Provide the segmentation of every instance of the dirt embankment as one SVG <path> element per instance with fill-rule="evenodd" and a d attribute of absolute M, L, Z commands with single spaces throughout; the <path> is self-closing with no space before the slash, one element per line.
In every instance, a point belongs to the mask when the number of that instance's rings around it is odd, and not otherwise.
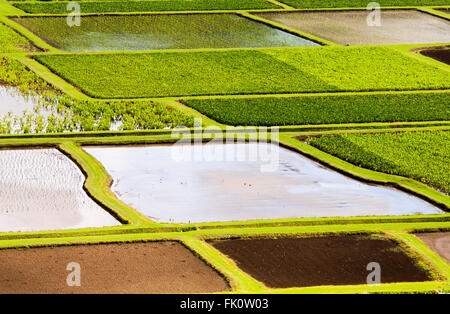
<path fill-rule="evenodd" d="M 150 243 L 97 245 L 48 248 L 37 248 L 21 250 L 0 250 L 0 293 L 207 293 L 228 290 L 228 286 L 225 280 L 215 271 L 195 256 L 181 244 L 174 242 L 156 242 Z M 72 262 L 77 262 L 81 268 L 81 287 L 68 287 L 66 280 L 71 271 L 66 271 L 67 265 Z"/>
<path fill-rule="evenodd" d="M 270 287 L 282 288 L 327 285 L 366 284 L 369 272 L 366 268 L 369 263 L 376 262 L 380 264 L 381 270 L 381 283 L 398 282 L 415 282 L 432 280 L 430 276 L 425 270 L 418 267 L 415 262 L 402 251 L 398 247 L 394 241 L 386 239 L 374 239 L 364 236 L 327 236 L 325 237 L 265 239 L 243 240 L 229 240 L 212 242 L 213 246 L 237 262 L 238 266 L 258 280 Z"/>

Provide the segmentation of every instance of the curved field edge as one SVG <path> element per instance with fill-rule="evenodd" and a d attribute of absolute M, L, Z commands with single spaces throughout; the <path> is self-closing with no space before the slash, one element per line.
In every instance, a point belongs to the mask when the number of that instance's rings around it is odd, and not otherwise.
<path fill-rule="evenodd" d="M 320 232 L 285 230 L 266 230 L 255 233 L 235 234 L 232 238 L 244 238 L 265 237 L 276 238 L 280 236 L 299 236 L 342 235 L 359 235 L 372 234 L 391 239 L 400 244 L 400 248 L 408 255 L 415 260 L 418 265 L 429 271 L 436 279 L 432 281 L 413 283 L 394 283 L 369 286 L 365 285 L 343 286 L 326 286 L 299 288 L 277 289 L 270 289 L 244 272 L 230 259 L 205 242 L 206 239 L 229 239 L 231 234 L 222 234 L 210 235 L 205 238 L 201 235 L 185 234 L 145 234 L 114 236 L 56 239 L 50 239 L 46 242 L 37 243 L 33 241 L 28 241 L 24 244 L 17 241 L 0 241 L 0 249 L 7 249 L 71 245 L 142 242 L 161 241 L 178 241 L 182 243 L 203 261 L 221 274 L 231 285 L 232 291 L 222 293 L 368 293 L 381 293 L 385 292 L 396 293 L 437 293 L 447 291 L 450 265 L 446 264 L 441 258 L 419 243 L 410 240 L 413 236 L 401 231 L 394 231 L 388 230 L 384 232 L 380 230 L 369 231 L 365 230 L 359 231 L 346 231 L 340 230 Z"/>
<path fill-rule="evenodd" d="M 401 51 L 395 46 L 335 47 L 316 47 L 304 48 L 216 49 L 171 51 L 156 51 L 127 53 L 54 54 L 35 54 L 34 58 L 69 83 L 77 86 L 86 94 L 100 99 L 139 98 L 155 98 L 229 95 L 321 93 L 326 92 L 356 92 L 435 90 L 447 89 L 449 83 L 448 76 L 450 68 L 431 63 L 425 58 L 419 62 L 414 54 Z M 167 80 L 167 84 L 162 86 L 154 80 L 144 82 L 142 78 L 147 76 Z M 120 64 L 121 68 L 109 73 L 105 72 L 105 67 Z M 316 54 L 327 70 L 320 72 L 317 68 Z M 281 70 L 267 78 L 265 73 L 275 69 Z M 109 76 L 108 85 L 97 78 Z M 258 82 L 257 86 L 245 82 L 244 78 Z M 226 71 L 231 63 L 235 67 L 232 72 Z M 405 67 L 412 67 L 408 73 L 403 73 Z M 354 82 L 362 80 L 365 84 L 361 86 Z M 101 64 L 96 64 L 96 58 L 102 58 Z M 150 69 L 148 64 L 158 64 Z M 230 81 L 230 76 L 239 78 Z M 213 70 L 219 68 L 223 69 L 218 72 Z M 386 64 L 388 54 L 390 63 Z M 423 75 L 419 81 L 418 74 Z M 212 85 L 204 82 L 215 82 Z M 266 72 L 260 69 L 267 68 Z M 273 80 L 279 83 L 274 85 Z"/>
<path fill-rule="evenodd" d="M 336 170 L 360 180 L 379 184 L 392 186 L 420 197 L 434 204 L 447 211 L 450 211 L 450 197 L 426 185 L 415 180 L 399 176 L 387 174 L 359 167 L 333 156 L 307 144 L 302 142 L 291 135 L 285 134 L 280 134 L 280 139 L 281 143 L 292 149 L 296 150 L 303 154 L 324 164 Z"/>
<path fill-rule="evenodd" d="M 168 135 L 126 136 L 117 136 L 66 138 L 29 138 L 10 140 L 0 140 L 0 147 L 27 147 L 58 146 L 79 165 L 87 176 L 85 190 L 105 208 L 112 212 L 123 221 L 132 222 L 126 225 L 115 227 L 63 230 L 16 233 L 0 233 L 0 239 L 22 239 L 93 235 L 122 234 L 145 232 L 174 232 L 198 230 L 214 230 L 222 228 L 245 228 L 249 230 L 257 228 L 291 226 L 295 227 L 302 226 L 315 228 L 315 230 L 325 230 L 334 225 L 348 225 L 361 226 L 365 224 L 377 224 L 384 225 L 412 223 L 447 223 L 450 219 L 449 214 L 433 215 L 387 216 L 308 218 L 260 220 L 188 224 L 170 224 L 156 223 L 139 213 L 116 198 L 109 188 L 111 179 L 101 164 L 82 149 L 81 145 L 115 145 L 173 143 L 179 139 Z M 391 185 L 403 184 L 406 190 L 422 197 L 429 200 L 434 199 L 436 203 L 448 205 L 448 197 L 428 187 L 413 180 L 374 172 L 351 165 L 350 173 L 346 168 L 338 165 L 347 163 L 320 151 L 293 138 L 295 136 L 308 136 L 312 133 L 282 133 L 280 137 L 281 144 L 311 158 L 327 164 L 332 168 L 362 180 Z M 386 130 L 368 130 L 365 132 L 389 132 Z M 206 137 L 204 141 L 209 141 L 213 137 Z M 332 159 L 331 163 L 328 158 Z"/>
<path fill-rule="evenodd" d="M 417 132 L 357 134 L 326 135 L 307 139 L 309 144 L 321 150 L 355 165 L 372 170 L 410 178 L 433 187 L 448 196 L 450 189 L 450 181 L 449 152 L 450 135 L 449 131 L 435 132 L 426 131 L 422 132 Z"/>

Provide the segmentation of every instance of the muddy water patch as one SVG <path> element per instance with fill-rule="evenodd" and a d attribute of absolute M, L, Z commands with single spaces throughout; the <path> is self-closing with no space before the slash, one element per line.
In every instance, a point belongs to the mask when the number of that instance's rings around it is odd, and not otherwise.
<path fill-rule="evenodd" d="M 431 49 L 420 51 L 421 54 L 428 57 L 447 64 L 448 65 L 450 65 L 450 46 L 443 49 Z"/>
<path fill-rule="evenodd" d="M 209 149 L 219 149 L 222 153 L 222 159 L 201 158 L 197 160 L 188 154 L 181 159 L 174 155 L 174 151 L 196 149 L 203 146 L 181 145 L 177 146 L 163 145 L 132 147 L 85 147 L 85 150 L 101 162 L 113 179 L 112 191 L 122 200 L 147 216 L 161 222 L 178 222 L 182 223 L 285 218 L 384 215 L 436 214 L 443 213 L 440 209 L 418 198 L 392 188 L 365 184 L 328 169 L 294 152 L 280 148 L 274 159 L 255 159 L 248 158 L 253 150 L 277 152 L 275 145 L 255 144 L 208 144 Z M 238 160 L 237 152 L 243 153 Z M 235 155 L 232 161 L 226 158 Z"/>
<path fill-rule="evenodd" d="M 380 21 L 380 26 L 369 26 L 367 20 L 369 11 L 355 11 L 350 11 L 295 12 L 279 13 L 255 13 L 255 15 L 280 23 L 342 45 L 364 45 L 397 44 L 442 43 L 450 42 L 450 21 L 428 14 L 413 10 L 381 10 Z"/>
<path fill-rule="evenodd" d="M 96 204 L 83 190 L 84 176 L 78 167 L 69 159 L 56 149 L 18 149 L 16 150 L 0 150 L 0 232 L 17 231 L 31 231 L 65 229 L 111 226 L 120 225 L 118 221 Z"/>

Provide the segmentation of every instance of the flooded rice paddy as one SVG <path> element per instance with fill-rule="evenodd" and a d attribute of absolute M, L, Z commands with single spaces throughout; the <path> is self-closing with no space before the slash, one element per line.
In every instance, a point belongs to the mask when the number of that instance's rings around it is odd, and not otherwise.
<path fill-rule="evenodd" d="M 391 44 L 445 43 L 450 41 L 450 21 L 425 13 L 413 10 L 382 10 L 380 14 L 379 24 L 374 24 L 378 21 L 369 18 L 370 23 L 367 22 L 370 12 L 366 11 L 355 11 L 350 11 L 295 12 L 281 13 L 255 13 L 255 15 L 271 20 L 342 45 L 368 45 Z"/>
<path fill-rule="evenodd" d="M 75 52 L 92 51 L 124 51 L 176 49 L 211 48 L 255 47 L 278 47 L 319 46 L 314 42 L 252 20 L 233 14 L 160 14 L 156 15 L 138 15 L 128 16 L 124 15 L 112 16 L 84 16 L 80 27 L 68 27 L 65 17 L 31 17 L 14 19 L 19 23 L 23 25 L 54 46 L 62 50 Z"/>
<path fill-rule="evenodd" d="M 15 149 L 13 150 L 0 150 L 0 232 L 17 231 L 32 231 L 66 229 L 110 226 L 121 225 L 112 216 L 96 204 L 83 190 L 84 176 L 78 167 L 68 158 L 56 149 Z"/>
<path fill-rule="evenodd" d="M 441 210 L 418 198 L 392 188 L 365 184 L 324 167 L 294 152 L 275 146 L 275 145 L 256 144 L 179 145 L 164 145 L 129 147 L 86 147 L 85 150 L 100 161 L 113 179 L 112 191 L 123 201 L 147 216 L 159 222 L 176 222 L 183 223 L 285 218 L 384 215 L 439 214 Z M 257 158 L 250 158 L 255 151 L 259 152 Z"/>

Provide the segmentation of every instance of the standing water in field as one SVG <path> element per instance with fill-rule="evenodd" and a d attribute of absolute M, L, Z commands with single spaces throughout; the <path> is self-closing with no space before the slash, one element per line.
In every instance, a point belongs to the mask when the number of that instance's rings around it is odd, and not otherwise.
<path fill-rule="evenodd" d="M 83 189 L 84 176 L 78 167 L 68 158 L 56 149 L 16 149 L 11 150 L 0 150 L 0 232 L 17 231 L 32 231 L 111 226 L 120 225 L 120 223 L 90 199 Z"/>
<path fill-rule="evenodd" d="M 156 15 L 134 15 L 84 16 L 80 27 L 68 27 L 65 17 L 21 17 L 14 20 L 32 31 L 52 45 L 65 51 L 79 52 L 86 51 L 129 51 L 175 49 L 267 47 L 292 47 L 319 46 L 317 43 L 256 21 L 234 14 L 158 14 Z"/>
<path fill-rule="evenodd" d="M 120 199 L 156 221 L 184 223 L 283 218 L 389 215 L 434 214 L 444 213 L 439 209 L 416 197 L 389 187 L 370 185 L 346 177 L 296 153 L 282 148 L 278 149 L 277 158 L 268 162 L 261 158 L 247 158 L 252 150 L 271 150 L 275 145 L 259 144 L 208 144 L 209 149 L 214 148 L 221 152 L 218 159 L 204 158 L 174 158 L 173 149 L 181 148 L 187 151 L 189 157 L 189 149 L 207 147 L 199 145 L 184 145 L 176 146 L 164 145 L 137 147 L 89 147 L 84 149 L 99 160 L 114 179 L 111 189 Z M 226 156 L 235 156 L 239 150 L 244 152 L 240 159 L 229 160 Z"/>

